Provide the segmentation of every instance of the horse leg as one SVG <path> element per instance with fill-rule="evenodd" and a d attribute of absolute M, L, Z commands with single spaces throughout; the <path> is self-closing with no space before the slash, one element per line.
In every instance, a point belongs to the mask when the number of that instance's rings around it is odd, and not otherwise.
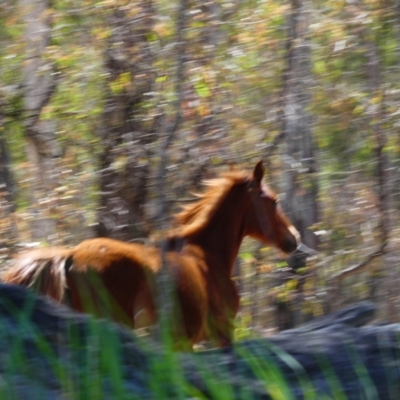
<path fill-rule="evenodd" d="M 157 317 L 156 313 L 156 309 L 153 297 L 151 292 L 147 284 L 145 288 L 144 286 L 138 293 L 135 299 L 133 307 L 133 313 L 134 327 L 135 329 L 146 328 L 152 325 L 155 321 Z"/>
<path fill-rule="evenodd" d="M 240 298 L 235 283 L 231 279 L 220 287 L 223 287 L 223 292 L 215 291 L 211 297 L 210 295 L 210 314 L 208 320 L 208 327 L 211 341 L 215 342 L 219 346 L 223 347 L 231 345 L 234 339 L 235 319 L 239 308 Z"/>
<path fill-rule="evenodd" d="M 205 328 L 206 324 L 208 303 L 207 298 L 207 292 L 204 278 L 196 262 L 189 258 L 184 258 L 180 268 L 174 271 L 176 275 L 172 275 L 175 280 L 176 297 L 172 299 L 173 305 L 173 321 L 172 333 L 177 338 L 176 342 L 184 343 L 182 349 L 187 350 L 205 338 Z"/>

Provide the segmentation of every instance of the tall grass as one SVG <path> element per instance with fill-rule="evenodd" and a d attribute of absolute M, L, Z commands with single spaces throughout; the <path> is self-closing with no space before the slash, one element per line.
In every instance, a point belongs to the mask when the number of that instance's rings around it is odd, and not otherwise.
<path fill-rule="evenodd" d="M 316 389 L 302 365 L 293 357 L 271 342 L 262 341 L 262 347 L 257 340 L 239 344 L 229 351 L 217 350 L 205 351 L 195 354 L 174 352 L 169 328 L 163 334 L 165 341 L 163 346 L 154 344 L 149 340 L 138 338 L 125 329 L 117 328 L 107 321 L 88 316 L 75 319 L 55 318 L 54 333 L 34 323 L 37 302 L 35 296 L 29 296 L 22 308 L 6 298 L 0 297 L 0 308 L 8 310 L 9 316 L 0 323 L 0 399 L 14 400 L 35 399 L 99 400 L 104 399 L 120 400 L 151 399 L 211 399 L 220 400 L 269 398 L 275 400 L 288 400 L 300 398 L 307 400 L 336 399 L 347 399 L 345 390 L 330 361 L 319 353 L 316 357 L 330 393 L 324 396 Z M 365 389 L 359 398 L 372 399 L 379 398 L 371 378 L 354 346 L 349 346 L 348 351 L 353 361 L 352 368 Z M 297 381 L 296 392 L 291 385 L 282 369 L 290 370 Z M 233 354 L 240 360 L 240 366 L 229 363 Z"/>

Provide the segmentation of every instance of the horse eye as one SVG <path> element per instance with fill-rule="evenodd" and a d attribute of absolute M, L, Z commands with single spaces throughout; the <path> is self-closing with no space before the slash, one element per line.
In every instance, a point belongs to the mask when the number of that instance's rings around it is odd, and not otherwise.
<path fill-rule="evenodd" d="M 259 193 L 261 197 L 263 197 L 268 200 L 271 201 L 274 206 L 277 206 L 279 202 L 279 199 L 275 198 L 273 198 L 269 196 L 262 190 L 261 189 Z"/>

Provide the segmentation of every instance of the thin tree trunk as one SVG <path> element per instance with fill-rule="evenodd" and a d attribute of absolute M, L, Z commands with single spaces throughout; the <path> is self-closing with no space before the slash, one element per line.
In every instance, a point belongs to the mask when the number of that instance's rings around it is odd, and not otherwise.
<path fill-rule="evenodd" d="M 312 133 L 312 121 L 307 108 L 310 102 L 310 96 L 309 91 L 312 79 L 310 55 L 310 47 L 308 35 L 310 4 L 309 0 L 291 0 L 291 10 L 288 16 L 288 30 L 286 60 L 286 70 L 284 76 L 284 118 L 283 129 L 285 137 L 286 151 L 283 158 L 286 163 L 284 190 L 285 194 L 284 205 L 293 222 L 300 233 L 303 241 L 306 245 L 314 249 L 318 247 L 317 239 L 310 227 L 318 222 L 319 214 L 317 199 L 318 193 L 318 184 L 316 175 L 315 144 Z"/>
<path fill-rule="evenodd" d="M 157 186 L 159 190 L 159 201 L 157 219 L 159 226 L 163 229 L 165 228 L 166 194 L 166 170 L 169 158 L 169 149 L 172 144 L 182 119 L 183 83 L 184 77 L 185 49 L 184 29 L 185 25 L 185 12 L 188 7 L 188 0 L 180 0 L 178 9 L 176 29 L 176 45 L 175 47 L 177 60 L 175 82 L 175 90 L 176 100 L 173 107 L 175 114 L 172 120 L 164 133 L 160 150 L 160 163 L 157 178 Z"/>
<path fill-rule="evenodd" d="M 14 198 L 14 187 L 12 178 L 10 172 L 9 168 L 10 164 L 10 156 L 4 135 L 4 134 L 0 133 L 0 184 L 4 187 L 5 191 L 5 200 L 9 203 L 10 207 L 10 211 L 15 211 Z M 1 128 L 1 121 L 0 126 Z"/>
<path fill-rule="evenodd" d="M 31 202 L 34 206 L 37 217 L 33 222 L 32 232 L 35 240 L 45 239 L 54 232 L 55 226 L 52 220 L 43 214 L 46 210 L 41 209 L 37 204 L 39 198 L 47 196 L 54 183 L 54 165 L 53 158 L 62 154 L 55 138 L 55 127 L 52 121 L 45 121 L 40 119 L 41 113 L 52 97 L 57 84 L 54 72 L 55 66 L 45 59 L 44 55 L 51 39 L 51 14 L 47 12 L 52 3 L 48 0 L 20 0 L 19 4 L 24 17 L 25 27 L 26 56 L 24 64 L 24 80 L 23 84 L 24 90 L 25 132 L 27 142 L 26 152 L 32 168 L 32 178 Z"/>
<path fill-rule="evenodd" d="M 377 165 L 376 171 L 378 187 L 378 204 L 380 215 L 380 245 L 382 253 L 383 274 L 382 278 L 376 277 L 372 277 L 372 285 L 376 288 L 373 291 L 378 301 L 384 299 L 384 311 L 387 319 L 393 321 L 396 317 L 395 307 L 391 299 L 394 294 L 394 290 L 393 286 L 394 282 L 393 272 L 390 267 L 390 262 L 387 258 L 386 248 L 390 238 L 391 224 L 391 196 L 389 160 L 388 155 L 385 151 L 387 143 L 387 133 L 382 123 L 385 114 L 384 105 L 384 94 L 382 86 L 381 63 L 375 36 L 373 30 L 365 32 L 365 42 L 367 58 L 367 74 L 369 79 L 368 88 L 371 95 L 371 103 L 370 108 L 372 133 L 375 144 L 375 154 Z"/>
<path fill-rule="evenodd" d="M 159 195 L 157 215 L 157 221 L 159 229 L 166 230 L 168 218 L 165 216 L 166 206 L 166 202 L 167 178 L 166 174 L 169 157 L 169 151 L 179 128 L 182 118 L 183 82 L 184 78 L 185 56 L 185 44 L 184 32 L 186 20 L 185 16 L 188 6 L 188 0 L 180 0 L 177 11 L 176 34 L 176 61 L 175 92 L 176 100 L 174 103 L 174 109 L 175 115 L 164 133 L 160 150 L 160 161 L 157 179 L 157 187 L 159 191 Z M 162 259 L 162 267 L 160 272 L 157 277 L 157 302 L 159 313 L 159 331 L 155 333 L 161 340 L 166 330 L 173 326 L 173 314 L 174 310 L 173 301 L 173 283 L 167 267 L 165 258 L 169 245 L 165 239 L 161 245 Z"/>
<path fill-rule="evenodd" d="M 12 178 L 10 171 L 10 156 L 8 147 L 6 142 L 4 129 L 5 123 L 5 117 L 1 100 L 0 101 L 0 185 L 4 187 L 3 192 L 5 192 L 4 197 L 9 205 L 9 211 L 13 212 L 15 208 L 14 201 L 14 186 Z"/>
<path fill-rule="evenodd" d="M 287 18 L 286 66 L 283 78 L 283 132 L 285 143 L 285 151 L 282 156 L 285 166 L 283 189 L 285 195 L 283 202 L 285 210 L 300 233 L 303 244 L 313 249 L 318 249 L 317 237 L 310 228 L 318 222 L 319 214 L 317 199 L 318 193 L 318 184 L 316 174 L 315 145 L 312 133 L 312 122 L 311 117 L 307 109 L 310 103 L 310 90 L 312 79 L 310 53 L 310 45 L 308 35 L 310 0 L 290 0 L 291 8 Z M 299 318 L 303 296 L 300 286 L 293 307 L 287 303 L 277 304 L 277 313 L 278 329 L 284 329 L 293 326 Z M 304 264 L 305 257 L 296 251 L 287 261 L 294 270 L 305 265 L 299 265 L 299 260 Z"/>

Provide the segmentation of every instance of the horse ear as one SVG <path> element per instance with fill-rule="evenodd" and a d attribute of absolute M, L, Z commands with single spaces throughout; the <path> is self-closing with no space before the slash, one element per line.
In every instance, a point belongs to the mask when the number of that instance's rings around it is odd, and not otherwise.
<path fill-rule="evenodd" d="M 265 169 L 264 168 L 262 160 L 260 160 L 255 166 L 253 172 L 253 178 L 255 182 L 259 185 L 260 185 L 263 178 Z"/>

